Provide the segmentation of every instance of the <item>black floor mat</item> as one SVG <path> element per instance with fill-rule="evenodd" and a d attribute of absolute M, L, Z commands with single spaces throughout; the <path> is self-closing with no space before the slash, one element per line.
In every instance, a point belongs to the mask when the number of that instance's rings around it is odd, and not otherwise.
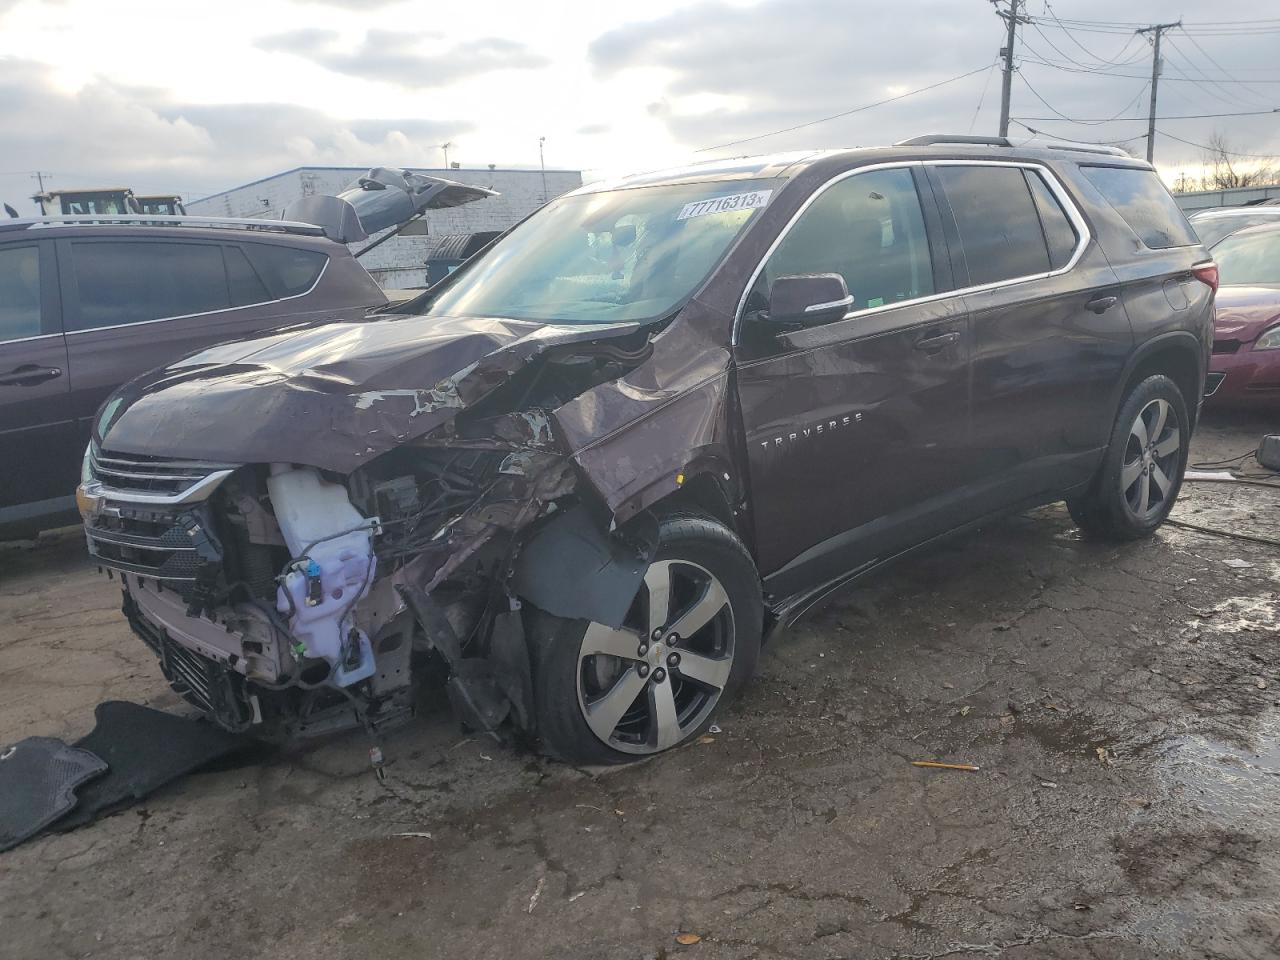
<path fill-rule="evenodd" d="M 0 851 L 7 850 L 30 838 L 71 810 L 77 803 L 76 788 L 105 771 L 108 764 L 88 750 L 76 748 L 54 738 L 31 737 L 0 751 Z"/>
<path fill-rule="evenodd" d="M 71 813 L 54 824 L 56 831 L 68 830 L 87 824 L 98 817 L 139 800 L 170 781 L 235 752 L 253 746 L 256 741 L 228 733 L 206 722 L 193 720 L 123 701 L 108 701 L 98 705 L 95 712 L 97 722 L 93 731 L 75 744 L 106 761 L 109 769 L 106 775 L 89 784 L 79 792 L 79 802 Z"/>

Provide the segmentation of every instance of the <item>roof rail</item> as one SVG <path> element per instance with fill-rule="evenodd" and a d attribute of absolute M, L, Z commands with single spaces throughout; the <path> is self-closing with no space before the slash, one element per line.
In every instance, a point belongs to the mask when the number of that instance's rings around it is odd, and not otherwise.
<path fill-rule="evenodd" d="M 1048 149 L 1077 152 L 1123 157 L 1133 159 L 1130 155 L 1121 148 L 1101 145 L 1091 145 L 1085 146 L 1068 143 L 1056 144 L 1045 144 Z"/>
<path fill-rule="evenodd" d="M 960 144 L 1011 147 L 1011 142 L 1005 137 L 993 137 L 966 135 L 928 134 L 899 141 L 893 146 L 925 146 L 945 144 Z"/>
<path fill-rule="evenodd" d="M 88 224 L 234 229 L 315 236 L 324 236 L 324 230 L 317 225 L 290 221 L 247 218 L 227 218 L 149 214 L 91 215 L 68 215 L 0 220 L 0 232 L 38 228 L 50 228 Z"/>

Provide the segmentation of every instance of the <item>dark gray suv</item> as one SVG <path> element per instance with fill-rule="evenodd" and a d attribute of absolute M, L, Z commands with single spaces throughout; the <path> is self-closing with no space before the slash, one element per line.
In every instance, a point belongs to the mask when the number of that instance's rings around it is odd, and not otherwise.
<path fill-rule="evenodd" d="M 144 372 L 219 341 L 239 339 L 274 327 L 349 318 L 388 304 L 387 297 L 355 258 L 385 242 L 428 210 L 458 206 L 496 196 L 495 191 L 407 171 L 376 166 L 336 196 L 314 195 L 297 199 L 286 207 L 283 221 L 150 215 L 68 216 L 0 221 L 0 464 L 0 537 L 24 536 L 76 518 L 73 491 L 96 407 L 117 387 Z M 372 239 L 353 255 L 346 245 Z M 200 430 L 175 408 L 187 429 Z"/>
<path fill-rule="evenodd" d="M 318 226 L 274 221 L 150 217 L 52 218 L 0 221 L 0 465 L 0 536 L 21 536 L 77 518 L 74 491 L 94 412 L 117 386 L 148 370 L 218 341 L 241 338 L 287 322 L 310 322 L 357 314 L 388 302 L 379 287 L 344 245 L 328 240 Z"/>

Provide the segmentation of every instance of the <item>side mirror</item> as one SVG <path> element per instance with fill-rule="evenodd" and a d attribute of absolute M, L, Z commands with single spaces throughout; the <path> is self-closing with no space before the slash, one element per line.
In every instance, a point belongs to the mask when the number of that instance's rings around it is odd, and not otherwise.
<path fill-rule="evenodd" d="M 769 322 L 808 325 L 825 323 L 842 318 L 854 302 L 841 275 L 834 273 L 787 275 L 775 279 L 771 286 L 769 300 Z"/>

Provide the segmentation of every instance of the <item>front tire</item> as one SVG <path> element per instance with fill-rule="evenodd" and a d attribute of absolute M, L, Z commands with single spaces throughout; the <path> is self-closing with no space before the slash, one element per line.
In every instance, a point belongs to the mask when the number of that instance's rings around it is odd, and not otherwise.
<path fill-rule="evenodd" d="M 1099 470 L 1086 493 L 1067 501 L 1069 513 L 1083 532 L 1100 540 L 1126 541 L 1150 536 L 1167 518 L 1180 490 L 1188 454 L 1190 427 L 1185 401 L 1175 382 L 1163 375 L 1152 375 L 1133 387 L 1123 402 Z"/>
<path fill-rule="evenodd" d="M 528 624 L 533 665 L 537 733 L 545 753 L 575 764 L 613 764 L 629 762 L 673 748 L 700 735 L 755 671 L 763 625 L 762 588 L 753 562 L 740 540 L 723 524 L 701 515 L 679 514 L 660 518 L 657 551 L 621 628 L 531 611 Z"/>

